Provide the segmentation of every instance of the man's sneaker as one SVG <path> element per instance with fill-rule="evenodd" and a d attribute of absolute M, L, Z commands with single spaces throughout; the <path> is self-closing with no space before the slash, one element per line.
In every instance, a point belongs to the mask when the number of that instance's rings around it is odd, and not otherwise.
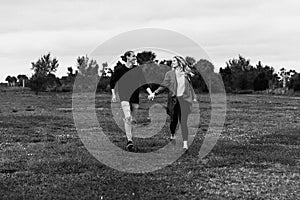
<path fill-rule="evenodd" d="M 175 140 L 176 138 L 175 134 L 170 133 L 172 134 L 171 135 L 170 140 Z"/>
<path fill-rule="evenodd" d="M 133 142 L 132 141 L 128 141 L 127 146 L 126 145 L 127 150 L 131 152 L 135 150 L 134 149 Z"/>

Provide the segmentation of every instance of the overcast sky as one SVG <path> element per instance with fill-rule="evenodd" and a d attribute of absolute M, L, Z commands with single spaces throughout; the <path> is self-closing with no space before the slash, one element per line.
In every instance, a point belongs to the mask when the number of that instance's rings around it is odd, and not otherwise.
<path fill-rule="evenodd" d="M 260 60 L 266 65 L 272 66 L 277 70 L 283 67 L 300 72 L 300 53 L 299 49 L 300 39 L 300 1 L 296 0 L 192 0 L 187 1 L 169 0 L 84 0 L 61 0 L 57 1 L 31 0 L 0 0 L 0 61 L 1 65 L 0 82 L 3 82 L 7 75 L 13 75 L 24 74 L 31 75 L 31 62 L 37 61 L 40 56 L 49 52 L 59 60 L 60 65 L 57 74 L 59 76 L 66 75 L 68 66 L 75 66 L 77 56 L 89 54 L 94 48 L 112 37 L 124 32 L 140 28 L 163 28 L 181 33 L 195 41 L 207 52 L 216 69 L 226 66 L 225 62 L 233 58 L 237 58 L 239 54 L 251 60 L 253 66 Z"/>

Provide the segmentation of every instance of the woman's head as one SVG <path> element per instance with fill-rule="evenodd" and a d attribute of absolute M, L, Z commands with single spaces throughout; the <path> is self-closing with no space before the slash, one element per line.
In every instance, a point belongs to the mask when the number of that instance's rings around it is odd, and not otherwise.
<path fill-rule="evenodd" d="M 191 68 L 187 62 L 183 57 L 179 56 L 174 56 L 172 62 L 172 67 L 175 68 L 176 68 L 186 73 L 192 75 L 190 76 L 194 76 L 194 73 L 193 73 Z"/>
<path fill-rule="evenodd" d="M 174 57 L 173 57 L 172 61 L 171 66 L 173 69 L 178 67 L 179 64 L 177 59 Z"/>
<path fill-rule="evenodd" d="M 185 59 L 180 56 L 174 56 L 172 60 L 172 67 L 174 68 L 178 68 L 182 70 L 182 71 L 186 71 L 185 70 L 188 66 L 188 64 L 185 60 Z"/>

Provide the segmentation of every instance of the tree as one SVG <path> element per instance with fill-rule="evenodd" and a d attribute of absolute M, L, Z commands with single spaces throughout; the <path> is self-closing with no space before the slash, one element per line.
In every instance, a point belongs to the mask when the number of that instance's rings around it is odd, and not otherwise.
<path fill-rule="evenodd" d="M 294 91 L 300 91 L 300 73 L 296 73 L 291 77 L 291 81 L 290 88 L 294 89 Z"/>
<path fill-rule="evenodd" d="M 108 63 L 107 62 L 103 62 L 105 63 L 102 63 L 102 69 L 100 71 L 101 77 L 110 77 L 112 74 L 112 69 L 108 67 Z"/>
<path fill-rule="evenodd" d="M 219 72 L 221 76 L 224 83 L 225 88 L 226 92 L 230 92 L 232 89 L 232 72 L 229 66 L 227 66 L 223 69 L 224 68 L 220 68 Z"/>
<path fill-rule="evenodd" d="M 255 77 L 253 84 L 255 92 L 256 91 L 262 91 L 267 89 L 268 87 L 268 80 L 266 76 L 265 72 L 260 72 L 256 78 Z"/>
<path fill-rule="evenodd" d="M 16 86 L 17 81 L 18 79 L 14 76 L 12 76 L 11 79 L 11 86 L 14 86 L 12 87 Z"/>
<path fill-rule="evenodd" d="M 282 87 L 284 88 L 289 87 L 290 83 L 289 83 L 292 76 L 296 74 L 296 71 L 295 70 L 291 70 L 287 71 L 285 68 L 281 68 L 279 74 L 281 78 Z"/>
<path fill-rule="evenodd" d="M 22 74 L 18 75 L 17 77 L 19 81 L 19 85 L 25 87 L 25 86 L 29 79 L 28 78 L 26 75 L 20 75 Z"/>
<path fill-rule="evenodd" d="M 196 76 L 192 77 L 192 84 L 195 89 L 199 91 L 197 92 L 208 92 L 208 88 L 211 88 L 212 83 L 211 78 L 214 73 L 213 71 L 214 69 L 214 65 L 209 61 L 205 59 L 200 59 L 200 60 L 193 65 L 193 66 L 197 72 L 201 72 L 199 73 L 197 73 Z"/>
<path fill-rule="evenodd" d="M 12 81 L 12 77 L 11 76 L 7 76 L 5 80 L 6 81 L 8 82 L 8 86 L 11 86 Z"/>
<path fill-rule="evenodd" d="M 264 70 L 264 68 L 260 60 L 256 66 L 257 71 L 259 72 L 263 72 Z"/>
<path fill-rule="evenodd" d="M 275 73 L 274 68 L 267 65 L 264 66 L 260 60 L 254 68 L 250 63 L 250 60 L 243 57 L 239 55 L 239 58 L 230 60 L 225 64 L 227 65 L 224 69 L 220 68 L 220 73 L 224 82 L 226 89 L 226 91 L 233 90 L 249 89 L 253 89 L 257 91 L 261 90 L 265 90 L 269 88 L 274 89 L 277 87 L 281 87 L 286 86 L 284 87 L 292 88 L 292 77 L 296 74 L 295 70 L 289 70 L 289 71 L 284 68 L 280 69 L 280 73 Z"/>
<path fill-rule="evenodd" d="M 195 58 L 188 56 L 187 55 L 185 59 L 190 66 L 193 66 L 196 62 Z"/>
<path fill-rule="evenodd" d="M 113 72 L 113 73 L 124 65 L 125 64 L 122 64 L 119 60 L 114 67 Z"/>
<path fill-rule="evenodd" d="M 75 91 L 80 92 L 94 92 L 96 91 L 98 82 L 100 77 L 99 76 L 99 66 L 96 60 L 90 59 L 89 59 L 87 55 L 85 56 L 79 56 L 77 59 L 77 63 L 78 73 L 76 77 L 76 81 L 77 83 L 74 88 Z"/>
<path fill-rule="evenodd" d="M 47 84 L 50 83 L 46 81 L 49 80 L 49 77 L 53 77 L 49 74 L 56 72 L 57 69 L 59 65 L 58 60 L 55 58 L 51 58 L 51 56 L 49 52 L 48 54 L 44 55 L 40 58 L 39 58 L 37 62 L 32 62 L 32 68 L 31 68 L 34 72 L 33 76 L 31 77 L 30 84 L 31 89 L 35 91 L 38 96 L 38 94 L 41 90 L 42 91 L 46 90 Z"/>
<path fill-rule="evenodd" d="M 172 63 L 172 60 L 165 60 L 165 59 L 159 62 L 160 65 L 166 65 L 170 67 L 171 67 Z"/>
<path fill-rule="evenodd" d="M 250 60 L 245 58 L 240 55 L 238 59 L 232 59 L 227 62 L 226 63 L 226 68 L 223 70 L 221 67 L 220 72 L 222 76 L 222 79 L 226 81 L 225 84 L 226 89 L 235 90 L 240 90 L 253 89 L 253 83 L 255 76 L 255 71 L 254 67 L 250 65 Z"/>
<path fill-rule="evenodd" d="M 68 72 L 68 76 L 73 76 L 74 75 L 73 72 L 73 68 L 71 67 L 69 67 L 67 68 Z"/>
<path fill-rule="evenodd" d="M 200 59 L 195 65 L 199 71 L 210 73 L 214 72 L 214 65 L 209 61 L 205 59 Z"/>
<path fill-rule="evenodd" d="M 233 89 L 236 90 L 242 90 L 253 89 L 253 77 L 249 78 L 246 74 L 253 70 L 252 66 L 250 64 L 250 60 L 245 58 L 240 55 L 239 54 L 239 58 L 230 60 L 229 61 L 227 64 L 232 70 L 232 77 Z"/>
<path fill-rule="evenodd" d="M 142 52 L 137 54 L 137 63 L 140 65 L 147 64 L 145 63 L 150 63 L 154 62 L 155 58 L 156 58 L 156 54 L 154 52 L 150 51 L 144 51 Z"/>
<path fill-rule="evenodd" d="M 55 58 L 52 59 L 50 53 L 47 54 L 42 56 L 36 63 L 32 62 L 32 68 L 31 68 L 34 72 L 34 74 L 39 75 L 46 76 L 51 73 L 56 71 L 59 65 L 58 62 L 59 61 Z"/>
<path fill-rule="evenodd" d="M 113 73 L 112 69 L 108 67 L 108 63 L 107 62 L 103 62 L 105 63 L 102 63 L 102 69 L 100 71 L 100 79 L 97 86 L 97 91 L 103 92 L 107 92 L 111 89 L 109 87 L 110 83 L 109 85 L 110 81 L 110 78 Z"/>
<path fill-rule="evenodd" d="M 288 77 L 288 73 L 285 68 L 281 68 L 279 74 L 281 78 L 282 87 L 285 88 L 286 86 L 287 79 Z"/>
<path fill-rule="evenodd" d="M 205 59 L 200 59 L 199 61 L 194 64 L 194 67 L 198 73 L 198 75 L 192 78 L 192 82 L 195 83 L 197 82 L 198 87 L 202 88 L 199 90 L 203 92 L 208 92 L 211 87 L 214 83 L 213 82 L 213 77 L 215 77 L 214 69 L 214 65 L 209 61 Z"/>
<path fill-rule="evenodd" d="M 267 65 L 262 68 L 264 69 L 262 69 L 266 76 L 266 78 L 268 81 L 268 88 L 272 88 L 273 89 L 278 85 L 278 81 L 279 77 L 278 76 L 275 72 L 274 68 Z M 258 69 L 259 71 L 259 68 Z"/>
<path fill-rule="evenodd" d="M 80 75 L 87 77 L 92 76 L 99 76 L 99 66 L 96 61 L 92 59 L 90 60 L 87 55 L 85 56 L 79 56 L 77 59 L 77 67 Z"/>

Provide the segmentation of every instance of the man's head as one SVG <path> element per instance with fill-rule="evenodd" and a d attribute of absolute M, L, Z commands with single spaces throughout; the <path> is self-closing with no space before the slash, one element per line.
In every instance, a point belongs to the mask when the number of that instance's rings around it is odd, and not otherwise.
<path fill-rule="evenodd" d="M 136 60 L 136 56 L 134 52 L 132 51 L 128 51 L 124 53 L 125 54 L 121 56 L 121 59 L 125 62 L 129 64 L 133 65 L 135 64 L 137 59 Z"/>

